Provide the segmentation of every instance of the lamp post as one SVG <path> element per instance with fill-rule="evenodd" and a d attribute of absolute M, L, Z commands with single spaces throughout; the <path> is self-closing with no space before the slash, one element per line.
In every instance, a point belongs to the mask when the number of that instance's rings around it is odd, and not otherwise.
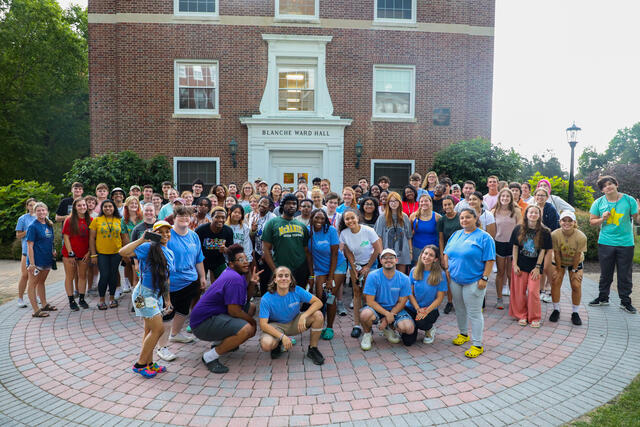
<path fill-rule="evenodd" d="M 356 161 L 355 166 L 356 169 L 359 169 L 360 164 L 360 160 L 363 152 L 363 145 L 360 140 L 358 140 L 355 146 Z"/>
<path fill-rule="evenodd" d="M 229 151 L 231 156 L 233 169 L 237 167 L 237 162 L 236 157 L 238 145 L 238 144 L 233 137 L 231 141 L 229 144 Z"/>
<path fill-rule="evenodd" d="M 570 174 L 569 178 L 568 193 L 568 203 L 573 206 L 574 204 L 574 153 L 575 147 L 577 143 L 577 136 L 579 131 L 581 131 L 581 128 L 577 127 L 574 122 L 571 127 L 567 128 L 566 130 L 568 142 L 571 148 Z"/>

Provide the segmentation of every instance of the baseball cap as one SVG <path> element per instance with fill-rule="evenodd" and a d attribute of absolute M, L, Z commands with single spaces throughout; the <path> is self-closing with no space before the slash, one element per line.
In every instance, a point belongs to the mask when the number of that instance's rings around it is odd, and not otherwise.
<path fill-rule="evenodd" d="M 182 203 L 180 204 L 186 205 L 186 202 L 184 198 L 183 198 L 177 197 L 179 198 L 174 199 L 173 204 L 178 203 Z"/>
<path fill-rule="evenodd" d="M 388 254 L 392 254 L 394 257 L 398 257 L 397 256 L 396 252 L 392 249 L 391 248 L 387 248 L 383 250 L 380 255 L 381 259 L 384 255 Z"/>
<path fill-rule="evenodd" d="M 169 222 L 162 220 L 155 222 L 152 228 L 152 231 L 156 231 L 159 229 L 163 227 L 167 227 L 172 228 L 172 226 Z"/>
<path fill-rule="evenodd" d="M 123 189 L 119 187 L 114 188 L 111 192 L 111 196 L 112 195 L 117 192 L 121 192 L 124 196 L 125 194 L 125 193 Z"/>
<path fill-rule="evenodd" d="M 262 180 L 256 185 L 261 185 L 263 184 L 268 185 L 268 183 L 266 181 Z"/>
<path fill-rule="evenodd" d="M 576 221 L 576 218 L 574 213 L 570 211 L 563 211 L 560 215 L 560 220 L 561 220 L 566 217 L 567 217 L 573 220 L 574 221 Z"/>
<path fill-rule="evenodd" d="M 130 191 L 135 190 L 133 189 L 141 190 L 140 186 L 136 185 L 133 185 L 130 187 Z"/>

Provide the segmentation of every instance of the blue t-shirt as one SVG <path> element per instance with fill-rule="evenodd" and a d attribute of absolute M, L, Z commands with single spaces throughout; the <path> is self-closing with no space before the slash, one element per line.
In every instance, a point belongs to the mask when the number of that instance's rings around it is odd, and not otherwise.
<path fill-rule="evenodd" d="M 174 255 L 175 270 L 172 273 L 170 279 L 170 291 L 174 292 L 184 288 L 193 282 L 198 278 L 198 273 L 195 265 L 203 261 L 204 259 L 198 235 L 193 230 L 188 230 L 186 235 L 182 236 L 177 233 L 172 228 L 171 233 L 171 238 L 166 246 L 173 251 Z"/>
<path fill-rule="evenodd" d="M 28 213 L 24 213 L 18 220 L 15 230 L 16 232 L 21 231 L 27 231 L 28 227 L 36 220 L 36 217 Z M 22 255 L 28 256 L 26 234 L 22 239 L 21 237 Z"/>
<path fill-rule="evenodd" d="M 442 272 L 442 278 L 439 284 L 434 286 L 427 283 L 427 280 L 430 274 L 430 271 L 424 271 L 422 280 L 415 279 L 413 275 L 415 268 L 413 268 L 408 276 L 413 287 L 413 292 L 418 304 L 422 308 L 427 307 L 430 305 L 436 300 L 438 292 L 447 292 L 448 288 L 447 283 L 445 272 Z M 412 307 L 412 306 L 409 300 L 406 305 L 408 307 Z"/>
<path fill-rule="evenodd" d="M 33 242 L 34 260 L 28 260 L 29 263 L 39 267 L 50 267 L 53 261 L 54 231 L 52 225 L 44 224 L 36 220 L 27 228 L 26 240 Z"/>
<path fill-rule="evenodd" d="M 402 272 L 396 271 L 392 279 L 388 279 L 384 274 L 383 268 L 370 272 L 367 277 L 363 293 L 367 295 L 371 295 L 375 297 L 375 301 L 388 311 L 392 309 L 398 302 L 400 297 L 407 297 L 411 295 L 411 285 L 408 276 Z"/>
<path fill-rule="evenodd" d="M 309 239 L 309 249 L 311 250 L 314 266 L 314 271 L 315 275 L 328 275 L 329 273 L 331 257 L 331 246 L 340 244 L 337 230 L 330 225 L 327 232 L 322 231 L 313 231 L 312 239 Z M 338 251 L 338 257 L 336 267 L 342 264 L 345 259 L 341 251 Z"/>
<path fill-rule="evenodd" d="M 139 269 L 141 273 L 141 285 L 153 290 L 154 289 L 153 282 L 153 278 L 151 270 L 147 260 L 152 243 L 146 242 L 136 248 L 134 251 L 139 263 Z M 175 268 L 173 251 L 161 244 L 161 248 L 165 256 L 167 263 L 167 267 L 170 274 L 171 275 Z"/>
<path fill-rule="evenodd" d="M 610 202 L 603 196 L 594 201 L 590 209 L 590 213 L 600 217 L 606 212 L 610 212 L 610 216 L 601 226 L 598 243 L 604 245 L 625 247 L 634 246 L 634 237 L 631 216 L 638 212 L 638 206 L 636 200 L 632 197 L 623 193 L 617 202 Z"/>
<path fill-rule="evenodd" d="M 349 207 L 343 203 L 336 208 L 336 212 L 337 212 L 343 215 L 344 211 Z M 360 205 L 358 204 L 357 203 L 357 207 L 358 211 L 360 209 Z"/>
<path fill-rule="evenodd" d="M 479 228 L 470 233 L 466 233 L 463 229 L 454 232 L 447 244 L 444 253 L 449 257 L 449 269 L 451 280 L 461 285 L 471 284 L 481 279 L 484 272 L 485 262 L 491 260 L 495 260 L 496 255 L 495 248 L 495 243 L 491 235 Z"/>
<path fill-rule="evenodd" d="M 271 322 L 283 323 L 285 324 L 291 322 L 300 312 L 300 307 L 301 303 L 309 303 L 312 298 L 312 294 L 297 285 L 293 291 L 289 291 L 285 296 L 278 295 L 277 291 L 272 293 L 268 291 L 262 298 L 260 302 L 260 311 L 259 318 L 267 319 Z"/>

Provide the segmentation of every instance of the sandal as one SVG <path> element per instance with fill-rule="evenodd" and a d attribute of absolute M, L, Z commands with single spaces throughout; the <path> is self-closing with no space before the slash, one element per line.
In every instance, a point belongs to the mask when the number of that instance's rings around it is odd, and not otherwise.
<path fill-rule="evenodd" d="M 49 313 L 43 311 L 43 309 L 39 309 L 34 313 L 32 315 L 33 318 L 42 318 L 49 317 Z"/>
<path fill-rule="evenodd" d="M 541 324 L 540 321 L 532 321 L 530 325 L 533 328 L 540 328 Z"/>
<path fill-rule="evenodd" d="M 527 319 L 520 319 L 518 322 L 519 325 L 522 326 L 526 326 L 527 324 Z"/>
<path fill-rule="evenodd" d="M 111 300 L 109 304 L 109 308 L 117 308 L 118 306 L 118 301 L 116 300 Z"/>
<path fill-rule="evenodd" d="M 47 304 L 40 310 L 45 311 L 57 311 L 58 309 L 56 307 L 49 304 Z"/>
<path fill-rule="evenodd" d="M 331 340 L 334 336 L 334 332 L 332 328 L 325 328 L 322 332 L 321 337 L 322 339 L 327 340 Z"/>
<path fill-rule="evenodd" d="M 107 310 L 107 308 L 108 308 L 106 303 L 102 302 L 97 305 L 97 308 L 100 310 Z"/>
<path fill-rule="evenodd" d="M 454 339 L 452 341 L 453 344 L 459 346 L 469 341 L 470 341 L 470 337 L 467 335 L 458 334 L 458 336 Z"/>
<path fill-rule="evenodd" d="M 471 358 L 475 358 L 482 354 L 484 351 L 483 347 L 471 346 L 469 350 L 468 350 L 464 353 L 466 357 Z"/>

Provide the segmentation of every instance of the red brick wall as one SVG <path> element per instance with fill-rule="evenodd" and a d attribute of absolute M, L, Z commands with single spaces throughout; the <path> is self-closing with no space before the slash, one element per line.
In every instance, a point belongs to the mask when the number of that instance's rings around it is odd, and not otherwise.
<path fill-rule="evenodd" d="M 90 52 L 91 147 L 94 154 L 115 150 L 131 149 L 146 157 L 158 154 L 170 156 L 221 157 L 221 181 L 244 181 L 247 176 L 247 129 L 237 118 L 258 113 L 267 74 L 267 43 L 262 40 L 262 33 L 332 35 L 333 39 L 327 46 L 327 82 L 336 115 L 354 120 L 345 130 L 344 183 L 351 183 L 361 176 L 369 176 L 370 158 L 416 159 L 416 171 L 423 174 L 428 170 L 438 149 L 454 141 L 479 136 L 490 137 L 493 48 L 493 38 L 455 34 L 376 30 L 321 29 L 315 28 L 153 24 L 90 24 Z M 220 66 L 220 119 L 195 119 L 173 118 L 174 64 L 175 59 L 216 59 Z M 416 66 L 416 123 L 371 122 L 373 64 L 411 64 Z M 493 26 L 493 2 L 483 0 L 486 9 L 465 0 L 428 2 L 418 1 L 420 16 L 434 23 L 438 15 L 445 23 L 451 19 L 480 19 Z M 222 14 L 239 14 L 243 4 L 252 3 L 250 14 L 257 15 L 260 4 L 272 14 L 272 1 L 256 0 L 249 2 L 220 0 Z M 432 114 L 435 107 L 451 107 L 451 124 L 447 127 L 432 126 Z M 232 137 L 238 141 L 238 168 L 232 168 L 227 146 Z M 355 169 L 355 143 L 359 138 L 365 146 L 359 170 Z M 113 1 L 90 1 L 90 10 L 114 10 Z M 134 2 L 158 13 L 172 10 L 159 10 L 161 1 Z M 348 16 L 348 5 L 357 2 L 336 1 Z M 470 3 L 481 10 L 467 10 Z M 327 5 L 321 0 L 321 14 Z M 227 12 L 224 7 L 234 8 L 234 12 Z"/>

